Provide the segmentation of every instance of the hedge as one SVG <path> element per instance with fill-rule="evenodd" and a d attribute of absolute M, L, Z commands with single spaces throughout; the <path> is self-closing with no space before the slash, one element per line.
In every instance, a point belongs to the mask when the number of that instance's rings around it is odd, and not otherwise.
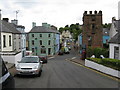
<path fill-rule="evenodd" d="M 87 52 L 87 57 L 92 57 L 90 56 L 95 55 L 96 59 L 97 58 L 101 57 L 99 56 L 102 55 L 107 58 L 109 57 L 109 53 L 108 49 L 100 48 L 96 48 L 88 47 Z"/>
<path fill-rule="evenodd" d="M 112 68 L 116 70 L 119 70 L 120 72 L 120 60 L 116 59 L 104 58 L 105 59 L 97 58 L 87 58 L 87 59 L 95 62 L 99 64 L 101 64 L 108 67 Z"/>

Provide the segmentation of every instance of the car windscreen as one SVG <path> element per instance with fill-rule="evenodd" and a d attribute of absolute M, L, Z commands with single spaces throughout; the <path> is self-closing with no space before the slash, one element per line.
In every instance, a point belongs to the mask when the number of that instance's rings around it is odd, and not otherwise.
<path fill-rule="evenodd" d="M 21 61 L 19 62 L 22 63 L 38 63 L 39 62 L 39 58 L 37 57 L 23 57 Z"/>

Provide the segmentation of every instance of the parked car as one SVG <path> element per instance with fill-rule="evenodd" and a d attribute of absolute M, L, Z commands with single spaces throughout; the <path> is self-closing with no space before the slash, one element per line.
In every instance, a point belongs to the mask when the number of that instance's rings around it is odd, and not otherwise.
<path fill-rule="evenodd" d="M 15 82 L 14 77 L 10 74 L 12 73 L 9 73 L 8 69 L 7 69 L 5 64 L 1 56 L 0 57 L 0 79 L 1 77 L 0 82 L 0 86 L 1 88 L 0 89 L 5 90 L 3 89 L 7 89 L 14 90 L 15 86 Z"/>
<path fill-rule="evenodd" d="M 43 63 L 47 63 L 48 61 L 47 60 L 47 56 L 39 56 L 39 58 L 42 62 L 43 60 Z"/>
<path fill-rule="evenodd" d="M 68 49 L 71 50 L 71 47 L 69 45 Z"/>
<path fill-rule="evenodd" d="M 68 45 L 70 45 L 69 41 L 67 44 Z"/>
<path fill-rule="evenodd" d="M 64 54 L 63 50 L 59 50 L 58 55 L 63 55 Z"/>
<path fill-rule="evenodd" d="M 40 76 L 41 75 L 43 64 L 42 66 L 42 61 L 40 61 L 38 56 L 25 56 L 25 58 L 24 56 L 20 62 L 19 61 L 16 67 L 17 73 L 19 75 L 35 75 Z"/>
<path fill-rule="evenodd" d="M 63 53 L 68 54 L 70 53 L 68 47 L 64 47 L 65 51 L 65 52 Z"/>

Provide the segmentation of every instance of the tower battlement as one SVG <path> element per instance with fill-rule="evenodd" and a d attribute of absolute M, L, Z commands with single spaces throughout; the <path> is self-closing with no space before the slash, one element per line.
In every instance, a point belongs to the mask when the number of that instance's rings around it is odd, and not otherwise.
<path fill-rule="evenodd" d="M 102 11 L 100 10 L 98 13 L 95 9 L 94 13 L 93 11 L 84 11 L 84 15 L 102 15 Z"/>

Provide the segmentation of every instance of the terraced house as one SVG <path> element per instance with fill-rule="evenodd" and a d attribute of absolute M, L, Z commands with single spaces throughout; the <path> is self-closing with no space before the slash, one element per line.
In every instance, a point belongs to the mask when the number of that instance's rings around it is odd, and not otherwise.
<path fill-rule="evenodd" d="M 7 61 L 7 62 L 16 64 L 18 60 L 19 61 L 23 56 L 22 51 L 22 47 L 21 47 L 23 42 L 22 41 L 22 37 L 21 39 L 22 34 L 21 32 L 17 30 L 17 25 L 13 24 L 15 23 L 10 23 L 8 18 L 3 18 L 3 20 L 1 20 L 1 26 L 0 24 L 1 32 L 1 54 L 5 61 Z"/>
<path fill-rule="evenodd" d="M 59 48 L 59 39 L 60 41 L 59 37 L 60 39 L 59 32 L 56 30 L 54 30 L 49 27 L 45 27 L 44 25 L 40 26 L 37 26 L 33 27 L 29 33 L 29 50 L 31 50 L 35 56 L 36 55 L 40 56 L 43 55 L 48 55 L 46 56 L 50 55 L 53 55 L 58 52 Z"/>

